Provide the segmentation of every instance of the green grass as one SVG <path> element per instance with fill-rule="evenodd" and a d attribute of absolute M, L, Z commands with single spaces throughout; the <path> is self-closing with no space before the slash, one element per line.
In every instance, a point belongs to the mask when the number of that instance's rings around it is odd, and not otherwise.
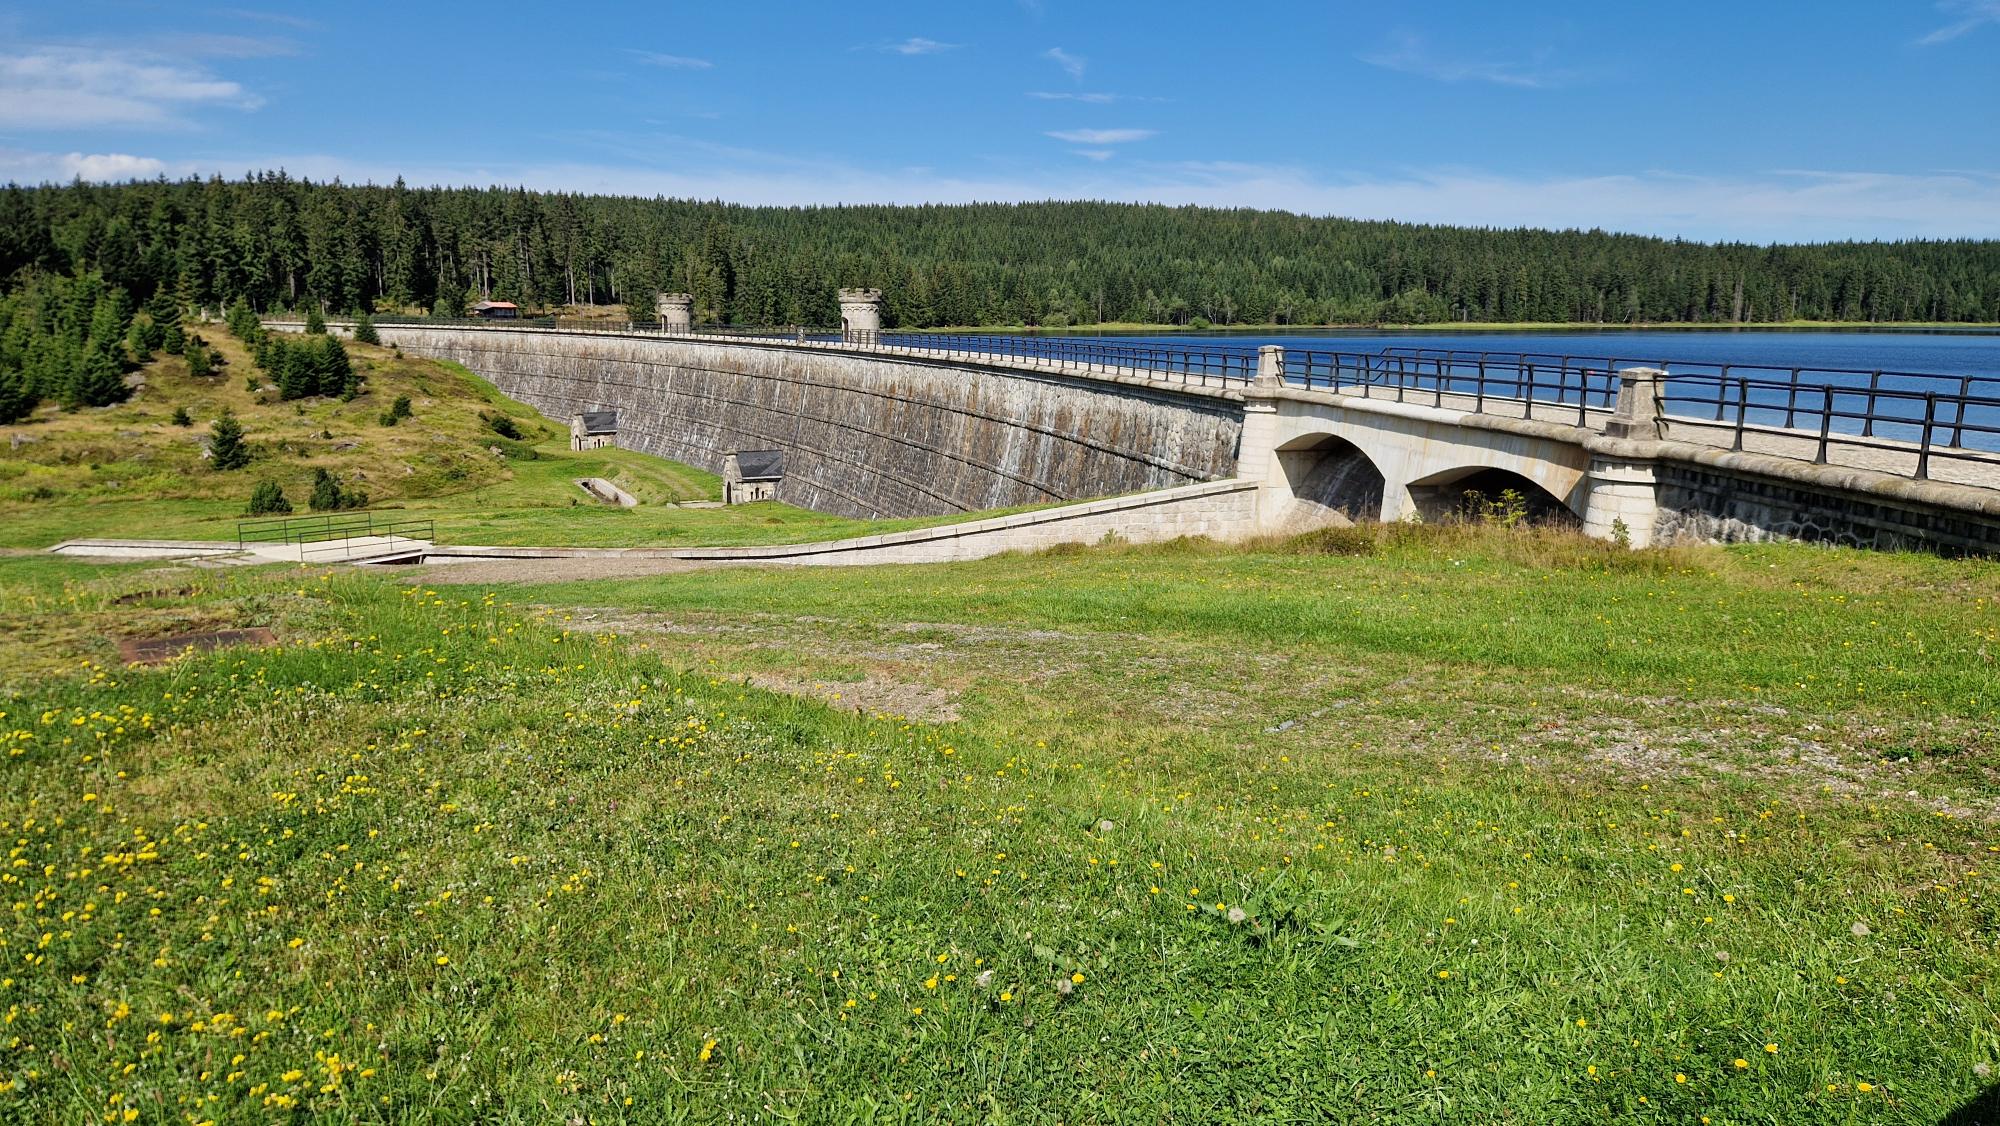
<path fill-rule="evenodd" d="M 720 479 L 706 471 L 628 450 L 570 451 L 567 431 L 455 363 L 404 356 L 392 349 L 350 345 L 370 390 L 350 404 L 324 398 L 280 403 L 274 393 L 247 391 L 244 378 L 254 367 L 241 345 L 209 327 L 228 362 L 216 379 L 193 379 L 179 358 L 163 357 L 144 369 L 148 385 L 124 405 L 67 414 L 47 406 L 24 424 L 0 427 L 0 547 L 46 547 L 69 538 L 116 537 L 234 540 L 252 488 L 262 479 L 277 480 L 302 516 L 315 469 L 325 468 L 369 495 L 373 512 L 433 518 L 440 541 L 454 544 L 586 546 L 733 546 L 796 542 L 883 533 L 990 515 L 981 512 L 936 518 L 877 521 L 835 517 L 774 503 L 724 508 L 678 508 L 681 503 L 720 500 Z M 256 457 L 250 468 L 221 474 L 206 468 L 197 441 L 225 406 L 242 418 Z M 591 476 L 609 478 L 642 502 L 631 510 L 600 504 L 574 483 Z M 416 417 L 391 429 L 377 420 L 397 394 L 413 398 Z M 510 416 L 524 438 L 507 440 L 488 428 L 484 415 Z M 168 420 L 183 405 L 199 422 L 190 429 Z"/>
<path fill-rule="evenodd" d="M 711 571 L 638 581 L 486 591 L 292 568 L 220 572 L 0 558 L 0 733 L 11 753 L 0 818 L 10 836 L 7 1032 L 0 1117 L 72 1123 L 137 1109 L 140 1121 L 861 1121 L 1932 1122 L 1978 1095 L 1996 1055 L 1990 660 L 2000 637 L 2000 568 L 1787 547 L 1621 554 L 1579 540 L 1452 529 L 1382 529 L 1257 548 L 1091 549 L 943 567 Z M 154 633 L 189 621 L 277 627 L 283 649 L 216 653 L 145 671 L 108 667 L 102 631 Z"/>

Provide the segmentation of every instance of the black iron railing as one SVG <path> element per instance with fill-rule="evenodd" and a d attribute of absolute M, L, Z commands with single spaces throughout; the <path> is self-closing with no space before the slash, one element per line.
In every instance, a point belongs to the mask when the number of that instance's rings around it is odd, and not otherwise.
<path fill-rule="evenodd" d="M 338 554 L 351 554 L 357 540 L 376 539 L 435 540 L 434 520 L 426 518 L 392 518 L 382 514 L 362 512 L 238 521 L 238 550 L 257 545 L 299 545 L 301 559 Z"/>
<path fill-rule="evenodd" d="M 1289 386 L 1596 428 L 1618 405 L 1622 369 L 1640 367 L 1669 373 L 1657 386 L 1661 410 L 1673 421 L 1694 424 L 1702 442 L 1742 449 L 1758 444 L 1752 436 L 1780 433 L 1813 440 L 1816 459 L 1826 462 L 1833 447 L 1867 448 L 1915 456 L 1914 475 L 1926 478 L 1938 458 L 2000 464 L 2000 376 L 1945 375 L 1914 372 L 1708 363 L 1640 358 L 1402 348 L 1371 352 L 1286 348 L 1282 358 L 1282 380 Z M 850 332 L 815 326 L 698 326 L 668 330 L 649 322 L 524 319 L 511 321 L 377 318 L 376 324 L 432 324 L 752 340 L 994 360 L 1190 385 L 1238 388 L 1256 376 L 1259 355 L 1253 346 L 1116 342 L 1070 337 L 990 333 Z"/>

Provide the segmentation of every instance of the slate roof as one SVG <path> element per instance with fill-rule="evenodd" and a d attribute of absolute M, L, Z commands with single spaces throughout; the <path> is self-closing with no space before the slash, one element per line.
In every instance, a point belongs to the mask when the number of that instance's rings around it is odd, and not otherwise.
<path fill-rule="evenodd" d="M 587 434 L 617 433 L 618 427 L 616 411 L 581 412 L 584 429 Z"/>
<path fill-rule="evenodd" d="M 737 451 L 736 458 L 741 480 L 774 480 L 783 478 L 783 451 L 778 450 Z"/>

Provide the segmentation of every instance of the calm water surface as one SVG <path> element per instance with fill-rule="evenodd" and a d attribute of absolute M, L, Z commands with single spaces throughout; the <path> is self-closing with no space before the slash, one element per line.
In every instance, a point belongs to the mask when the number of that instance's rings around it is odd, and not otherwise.
<path fill-rule="evenodd" d="M 1485 331 L 1400 333 L 1374 330 L 1302 331 L 1271 335 L 1229 332 L 1146 335 L 1067 333 L 1119 342 L 1241 347 L 1249 350 L 1268 343 L 1293 348 L 1362 352 L 1409 348 L 1544 354 L 1617 360 L 1628 364 L 1682 361 L 1691 365 L 1752 364 L 1786 368 L 1876 370 L 2000 377 L 2000 330 L 1972 331 L 1640 330 L 1604 330 L 1532 332 Z"/>

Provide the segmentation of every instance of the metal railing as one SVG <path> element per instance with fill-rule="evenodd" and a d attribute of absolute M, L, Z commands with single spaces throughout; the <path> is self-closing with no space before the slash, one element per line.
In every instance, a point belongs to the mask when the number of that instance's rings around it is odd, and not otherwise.
<path fill-rule="evenodd" d="M 1487 413 L 1491 406 L 1508 415 L 1593 429 L 1618 405 L 1620 370 L 1636 366 L 1664 370 L 1659 403 L 1669 417 L 1707 431 L 1702 442 L 1745 450 L 1757 435 L 1785 434 L 1812 440 L 1815 458 L 1824 463 L 1835 445 L 1915 454 L 1915 477 L 1926 478 L 1935 459 L 2000 463 L 2000 376 L 1947 375 L 1898 371 L 1727 364 L 1620 357 L 1398 348 L 1369 352 L 1288 348 L 1283 353 L 1283 380 L 1289 386 Z M 847 332 L 828 327 L 704 325 L 667 330 L 653 323 L 542 318 L 509 321 L 376 318 L 376 324 L 465 325 L 704 339 L 744 339 L 958 358 L 973 357 L 1191 385 L 1238 388 L 1256 376 L 1259 355 L 1253 346 L 1120 343 L 1070 337 L 989 333 Z"/>
<path fill-rule="evenodd" d="M 332 556 L 351 557 L 356 549 L 356 541 L 374 539 L 435 541 L 434 520 L 427 518 L 390 518 L 384 515 L 363 512 L 302 517 L 290 517 L 239 521 L 237 527 L 238 548 L 243 551 L 254 545 L 298 545 L 300 560 Z M 371 551 L 380 544 L 368 544 L 363 548 Z"/>

